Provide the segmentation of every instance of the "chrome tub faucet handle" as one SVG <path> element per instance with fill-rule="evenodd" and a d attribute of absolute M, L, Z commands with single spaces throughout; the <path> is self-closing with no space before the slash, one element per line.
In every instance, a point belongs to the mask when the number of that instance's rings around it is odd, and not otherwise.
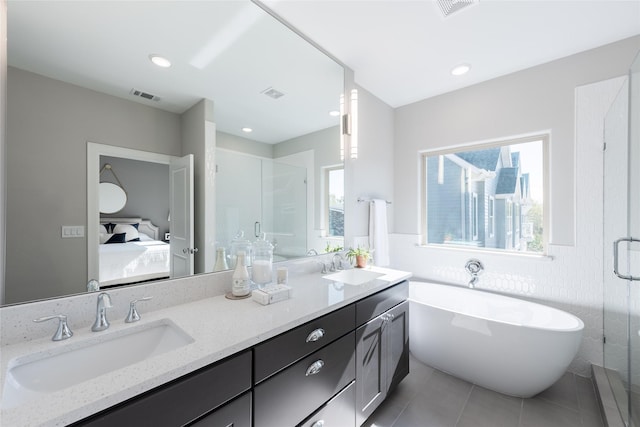
<path fill-rule="evenodd" d="M 52 341 L 59 341 L 68 339 L 73 336 L 73 332 L 69 328 L 67 322 L 67 315 L 54 315 L 48 316 L 32 320 L 37 323 L 38 323 L 54 319 L 59 319 L 58 327 L 56 331 L 52 337 Z"/>
<path fill-rule="evenodd" d="M 128 314 L 125 320 L 126 323 L 131 323 L 139 321 L 141 317 L 140 316 L 137 310 L 136 303 L 142 301 L 147 301 L 152 299 L 153 297 L 148 296 L 150 297 L 145 297 L 131 301 Z"/>

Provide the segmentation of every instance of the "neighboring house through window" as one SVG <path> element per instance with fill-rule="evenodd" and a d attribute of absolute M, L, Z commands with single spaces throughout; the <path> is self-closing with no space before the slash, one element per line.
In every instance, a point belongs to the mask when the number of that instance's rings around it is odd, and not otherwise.
<path fill-rule="evenodd" d="M 427 152 L 423 154 L 423 175 L 425 180 L 423 210 L 426 243 L 470 247 L 499 249 L 515 251 L 544 252 L 543 242 L 546 241 L 542 215 L 545 198 L 544 191 L 547 135 L 542 135 L 535 138 L 507 141 L 450 151 Z"/>

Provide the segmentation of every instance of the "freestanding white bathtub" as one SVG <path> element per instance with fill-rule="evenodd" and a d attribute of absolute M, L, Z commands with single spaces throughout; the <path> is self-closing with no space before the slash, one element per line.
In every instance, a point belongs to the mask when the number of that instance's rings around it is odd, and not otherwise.
<path fill-rule="evenodd" d="M 417 359 L 430 366 L 481 386 L 504 394 L 521 397 L 531 397 L 549 387 L 563 375 L 576 354 L 581 341 L 584 324 L 579 318 L 566 312 L 543 305 L 469 288 L 412 281 L 410 285 L 410 350 Z"/>

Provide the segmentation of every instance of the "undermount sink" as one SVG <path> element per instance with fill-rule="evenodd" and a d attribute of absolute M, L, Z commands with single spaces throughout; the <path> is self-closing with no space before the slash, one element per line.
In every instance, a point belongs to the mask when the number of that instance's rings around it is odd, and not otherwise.
<path fill-rule="evenodd" d="M 340 282 L 344 284 L 357 286 L 371 281 L 384 275 L 383 273 L 374 272 L 374 271 L 357 268 L 350 269 L 341 271 L 327 275 L 323 276 L 324 280 L 325 279 L 331 280 L 335 282 Z"/>
<path fill-rule="evenodd" d="M 3 393 L 2 408 L 9 408 L 48 393 L 52 393 L 136 363 L 194 342 L 193 338 L 168 319 L 164 319 L 148 324 L 142 325 L 92 338 L 86 342 L 75 346 L 72 339 L 64 347 L 51 351 L 42 352 L 17 358 L 9 362 Z"/>

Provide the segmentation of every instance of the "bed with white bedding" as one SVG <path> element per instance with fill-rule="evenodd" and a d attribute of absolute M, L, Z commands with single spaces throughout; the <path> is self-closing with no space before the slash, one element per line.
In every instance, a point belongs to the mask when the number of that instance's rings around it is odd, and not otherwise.
<path fill-rule="evenodd" d="M 137 218 L 100 218 L 99 282 L 101 287 L 134 283 L 155 279 L 166 278 L 170 277 L 170 245 L 163 241 L 159 240 L 159 229 L 148 220 Z"/>

